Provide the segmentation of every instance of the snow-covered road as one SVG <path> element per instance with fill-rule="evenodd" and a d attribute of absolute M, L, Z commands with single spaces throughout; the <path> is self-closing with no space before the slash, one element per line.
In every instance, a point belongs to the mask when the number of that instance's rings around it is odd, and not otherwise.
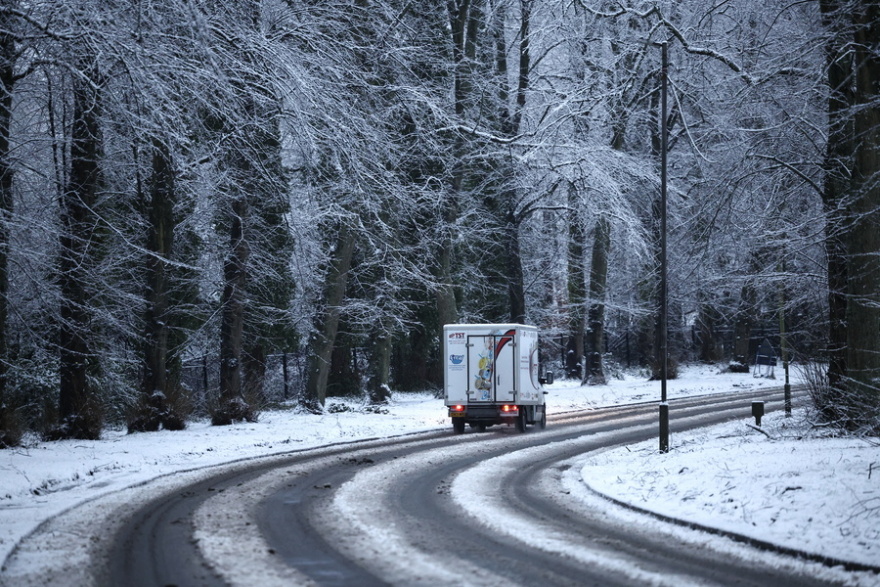
<path fill-rule="evenodd" d="M 25 542 L 11 559 L 4 579 L 19 584 L 42 584 L 68 578 L 78 571 L 77 584 L 104 584 L 139 577 L 134 583 L 265 585 L 315 584 L 338 585 L 384 582 L 397 585 L 427 585 L 456 582 L 479 585 L 579 583 L 680 585 L 743 582 L 747 584 L 870 584 L 877 577 L 870 573 L 853 573 L 756 550 L 718 538 L 640 520 L 623 521 L 607 501 L 597 500 L 572 473 L 585 458 L 654 434 L 654 405 L 558 418 L 554 428 L 521 436 L 509 429 L 460 437 L 431 434 L 307 451 L 216 468 L 209 478 L 204 470 L 164 479 L 131 492 L 119 492 L 53 519 L 48 526 Z M 714 398 L 707 409 L 702 400 L 682 401 L 676 425 L 691 427 L 729 417 L 739 409 L 739 402 Z M 328 544 L 351 562 L 342 565 L 322 564 L 323 552 L 317 542 Z M 50 561 L 38 568 L 34 560 L 51 553 Z M 81 543 L 69 540 L 72 535 L 88 538 Z M 187 567 L 184 575 L 167 574 L 172 571 Z M 148 534 L 152 543 L 133 537 Z"/>

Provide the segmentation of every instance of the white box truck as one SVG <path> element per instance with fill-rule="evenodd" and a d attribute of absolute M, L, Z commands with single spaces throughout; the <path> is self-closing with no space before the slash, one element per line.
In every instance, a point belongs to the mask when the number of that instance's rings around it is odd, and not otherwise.
<path fill-rule="evenodd" d="M 546 425 L 545 393 L 541 384 L 552 384 L 552 374 L 542 377 L 538 358 L 538 331 L 537 327 L 518 324 L 452 324 L 443 326 L 444 396 L 455 434 L 464 432 L 466 424 L 481 430 L 496 424 L 513 424 L 524 433 L 528 424 L 537 424 L 543 429 Z"/>

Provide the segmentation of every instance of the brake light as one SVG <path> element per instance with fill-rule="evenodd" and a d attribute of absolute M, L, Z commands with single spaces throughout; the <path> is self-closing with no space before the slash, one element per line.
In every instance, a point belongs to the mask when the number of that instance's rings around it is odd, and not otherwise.
<path fill-rule="evenodd" d="M 457 405 L 453 406 L 450 406 L 450 410 L 454 412 L 464 412 L 465 410 L 465 406 L 461 405 Z"/>
<path fill-rule="evenodd" d="M 518 407 L 514 405 L 503 405 L 501 409 L 503 413 L 504 412 L 509 413 L 513 413 L 518 412 Z"/>

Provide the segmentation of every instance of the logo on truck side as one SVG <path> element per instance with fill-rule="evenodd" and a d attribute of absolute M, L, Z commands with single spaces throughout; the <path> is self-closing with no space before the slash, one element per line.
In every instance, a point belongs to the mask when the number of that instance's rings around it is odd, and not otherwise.
<path fill-rule="evenodd" d="M 457 355 L 453 354 L 451 355 L 450 356 L 450 362 L 454 365 L 459 365 L 463 363 L 464 359 L 464 355 Z"/>

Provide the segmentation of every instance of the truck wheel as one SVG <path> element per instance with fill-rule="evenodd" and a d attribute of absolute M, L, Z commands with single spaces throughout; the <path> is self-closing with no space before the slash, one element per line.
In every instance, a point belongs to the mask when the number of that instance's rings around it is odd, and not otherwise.
<path fill-rule="evenodd" d="M 546 428 L 547 417 L 546 410 L 546 406 L 544 406 L 541 412 L 541 416 L 539 422 L 539 426 L 542 430 Z"/>
<path fill-rule="evenodd" d="M 520 406 L 518 415 L 516 421 L 516 429 L 520 432 L 526 432 L 527 420 L 526 409 L 524 406 Z"/>
<path fill-rule="evenodd" d="M 454 434 L 462 434 L 465 429 L 465 423 L 464 419 L 460 418 L 452 418 L 452 423 Z"/>

